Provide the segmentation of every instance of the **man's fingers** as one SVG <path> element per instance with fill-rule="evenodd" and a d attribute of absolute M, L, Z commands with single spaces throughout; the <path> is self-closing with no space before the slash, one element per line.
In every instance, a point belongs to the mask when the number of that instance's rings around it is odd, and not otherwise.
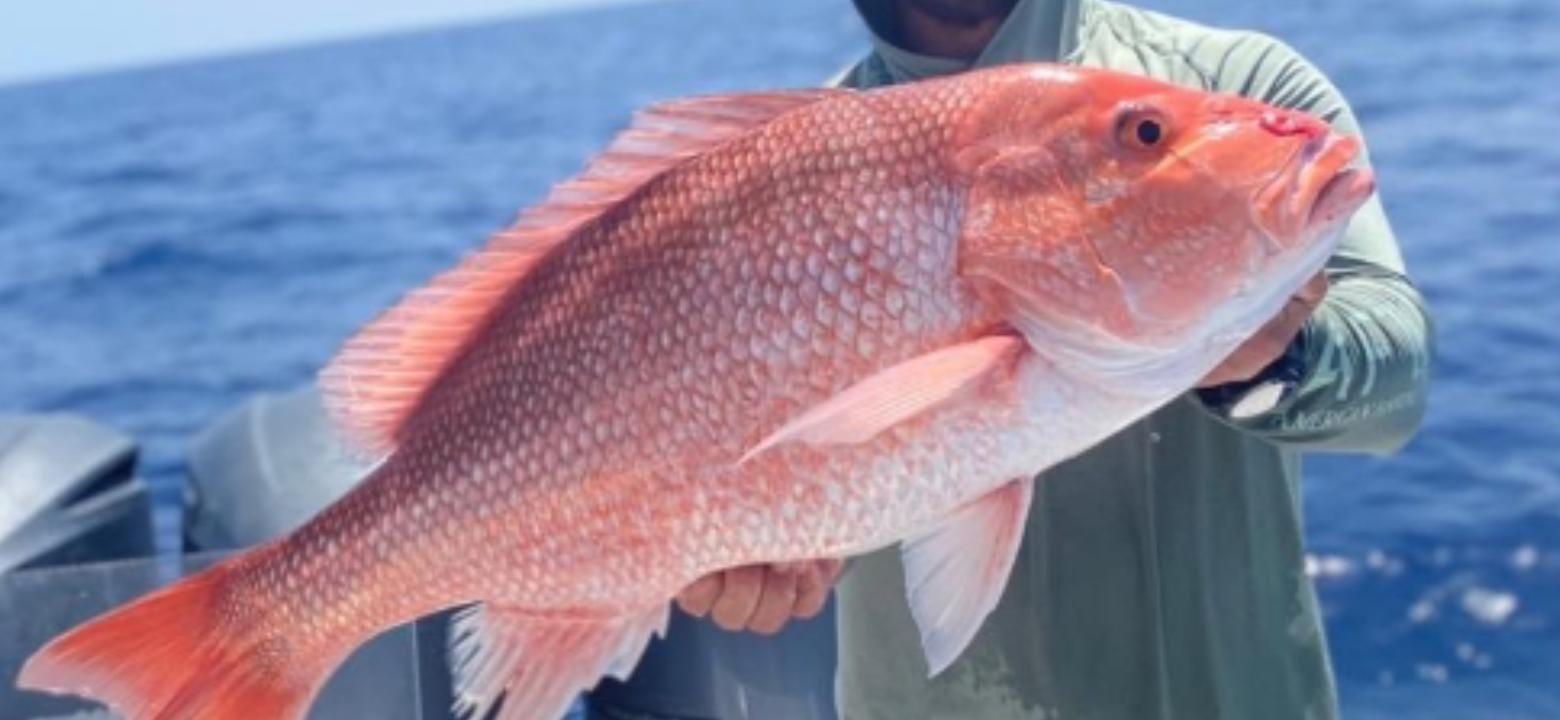
<path fill-rule="evenodd" d="M 724 583 L 724 573 L 717 572 L 709 574 L 693 583 L 686 588 L 677 596 L 676 600 L 680 608 L 686 613 L 695 617 L 702 617 L 708 613 L 721 593 Z"/>
<path fill-rule="evenodd" d="M 796 599 L 793 610 L 794 617 L 808 619 L 815 617 L 824 608 L 833 584 L 829 568 L 820 566 L 813 571 L 802 575 L 799 579 Z"/>
<path fill-rule="evenodd" d="M 748 629 L 761 634 L 773 634 L 778 632 L 791 617 L 797 600 L 798 584 L 798 573 L 788 572 L 765 571 L 762 590 L 755 609 L 747 624 Z"/>
<path fill-rule="evenodd" d="M 772 563 L 767 566 L 772 570 L 778 572 L 800 576 L 808 573 L 812 571 L 818 561 L 814 560 L 800 560 L 798 561 L 792 561 Z"/>
<path fill-rule="evenodd" d="M 1301 300 L 1298 296 L 1286 304 L 1280 315 L 1267 325 L 1253 338 L 1254 350 L 1260 361 L 1259 370 L 1275 360 L 1282 355 L 1293 341 L 1315 309 L 1315 305 L 1308 300 Z M 1313 302 L 1320 303 L 1320 297 Z"/>
<path fill-rule="evenodd" d="M 1309 311 L 1315 309 L 1324 299 L 1329 289 L 1330 283 L 1325 271 L 1318 271 L 1297 293 L 1293 299 L 1304 305 Z"/>
<path fill-rule="evenodd" d="M 1241 345 L 1224 361 L 1198 383 L 1197 387 L 1212 387 L 1233 382 L 1245 381 L 1255 376 L 1283 354 L 1315 309 L 1324 299 L 1330 284 L 1325 273 L 1319 272 L 1308 281 L 1280 310 L 1278 314 Z"/>
<path fill-rule="evenodd" d="M 765 569 L 761 566 L 746 566 L 729 570 L 724 573 L 724 584 L 719 597 L 710 610 L 710 617 L 720 627 L 729 631 L 737 631 L 746 627 L 756 608 L 761 594 Z"/>
<path fill-rule="evenodd" d="M 1199 387 L 1211 387 L 1233 382 L 1246 380 L 1257 374 L 1282 352 L 1281 348 L 1275 353 L 1266 339 L 1260 332 L 1241 346 L 1199 383 Z"/>
<path fill-rule="evenodd" d="M 682 611 L 696 617 L 708 616 L 716 625 L 728 631 L 749 630 L 764 634 L 775 634 L 792 618 L 810 618 L 816 616 L 825 605 L 830 591 L 844 569 L 844 561 L 832 558 L 770 565 L 747 566 L 710 574 L 689 585 L 675 599 Z"/>

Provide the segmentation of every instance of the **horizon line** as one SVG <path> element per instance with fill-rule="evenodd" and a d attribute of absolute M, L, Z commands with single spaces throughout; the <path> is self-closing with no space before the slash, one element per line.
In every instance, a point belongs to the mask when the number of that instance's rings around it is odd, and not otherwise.
<path fill-rule="evenodd" d="M 521 7 L 500 14 L 480 15 L 421 24 L 391 25 L 348 34 L 327 32 L 316 36 L 209 51 L 198 51 L 167 56 L 83 66 L 35 74 L 7 75 L 0 72 L 0 92 L 199 64 L 250 58 L 314 48 L 480 27 L 545 16 L 559 16 L 593 11 L 611 7 L 683 1 L 688 0 L 542 0 L 546 4 L 530 7 Z"/>

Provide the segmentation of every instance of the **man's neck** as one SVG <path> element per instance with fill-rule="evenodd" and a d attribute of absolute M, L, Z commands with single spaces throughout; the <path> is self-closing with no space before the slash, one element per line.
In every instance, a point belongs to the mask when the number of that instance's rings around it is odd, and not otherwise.
<path fill-rule="evenodd" d="M 1006 12 L 995 13 L 979 19 L 949 21 L 926 12 L 909 0 L 893 0 L 901 36 L 898 41 L 908 50 L 925 55 L 972 61 L 980 55 L 998 31 L 1006 18 Z"/>

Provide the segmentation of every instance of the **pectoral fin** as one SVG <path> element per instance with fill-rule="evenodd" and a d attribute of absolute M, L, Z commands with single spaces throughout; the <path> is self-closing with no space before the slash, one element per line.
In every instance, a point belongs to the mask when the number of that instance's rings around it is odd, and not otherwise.
<path fill-rule="evenodd" d="M 742 456 L 739 465 L 772 447 L 791 442 L 819 445 L 860 443 L 870 439 L 887 428 L 911 418 L 953 397 L 990 371 L 1007 363 L 1023 349 L 1023 340 L 1013 336 L 1002 335 L 984 337 L 913 358 L 883 370 L 853 385 L 819 405 L 813 407 L 769 435 Z"/>
<path fill-rule="evenodd" d="M 949 666 L 969 644 L 987 615 L 995 608 L 1009 577 L 1022 536 L 1033 493 L 1033 479 L 1015 480 L 961 508 L 932 532 L 903 544 L 906 587 L 910 608 L 921 635 L 924 652 L 933 677 Z"/>

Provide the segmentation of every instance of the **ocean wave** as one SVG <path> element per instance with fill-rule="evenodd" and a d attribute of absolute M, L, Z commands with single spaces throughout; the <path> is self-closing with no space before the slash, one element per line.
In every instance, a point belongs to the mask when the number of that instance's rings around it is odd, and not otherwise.
<path fill-rule="evenodd" d="M 196 181 L 198 176 L 189 169 L 153 160 L 131 160 L 123 163 L 104 166 L 95 165 L 54 171 L 54 180 L 58 183 L 98 192 L 133 191 L 149 187 L 188 185 Z"/>

